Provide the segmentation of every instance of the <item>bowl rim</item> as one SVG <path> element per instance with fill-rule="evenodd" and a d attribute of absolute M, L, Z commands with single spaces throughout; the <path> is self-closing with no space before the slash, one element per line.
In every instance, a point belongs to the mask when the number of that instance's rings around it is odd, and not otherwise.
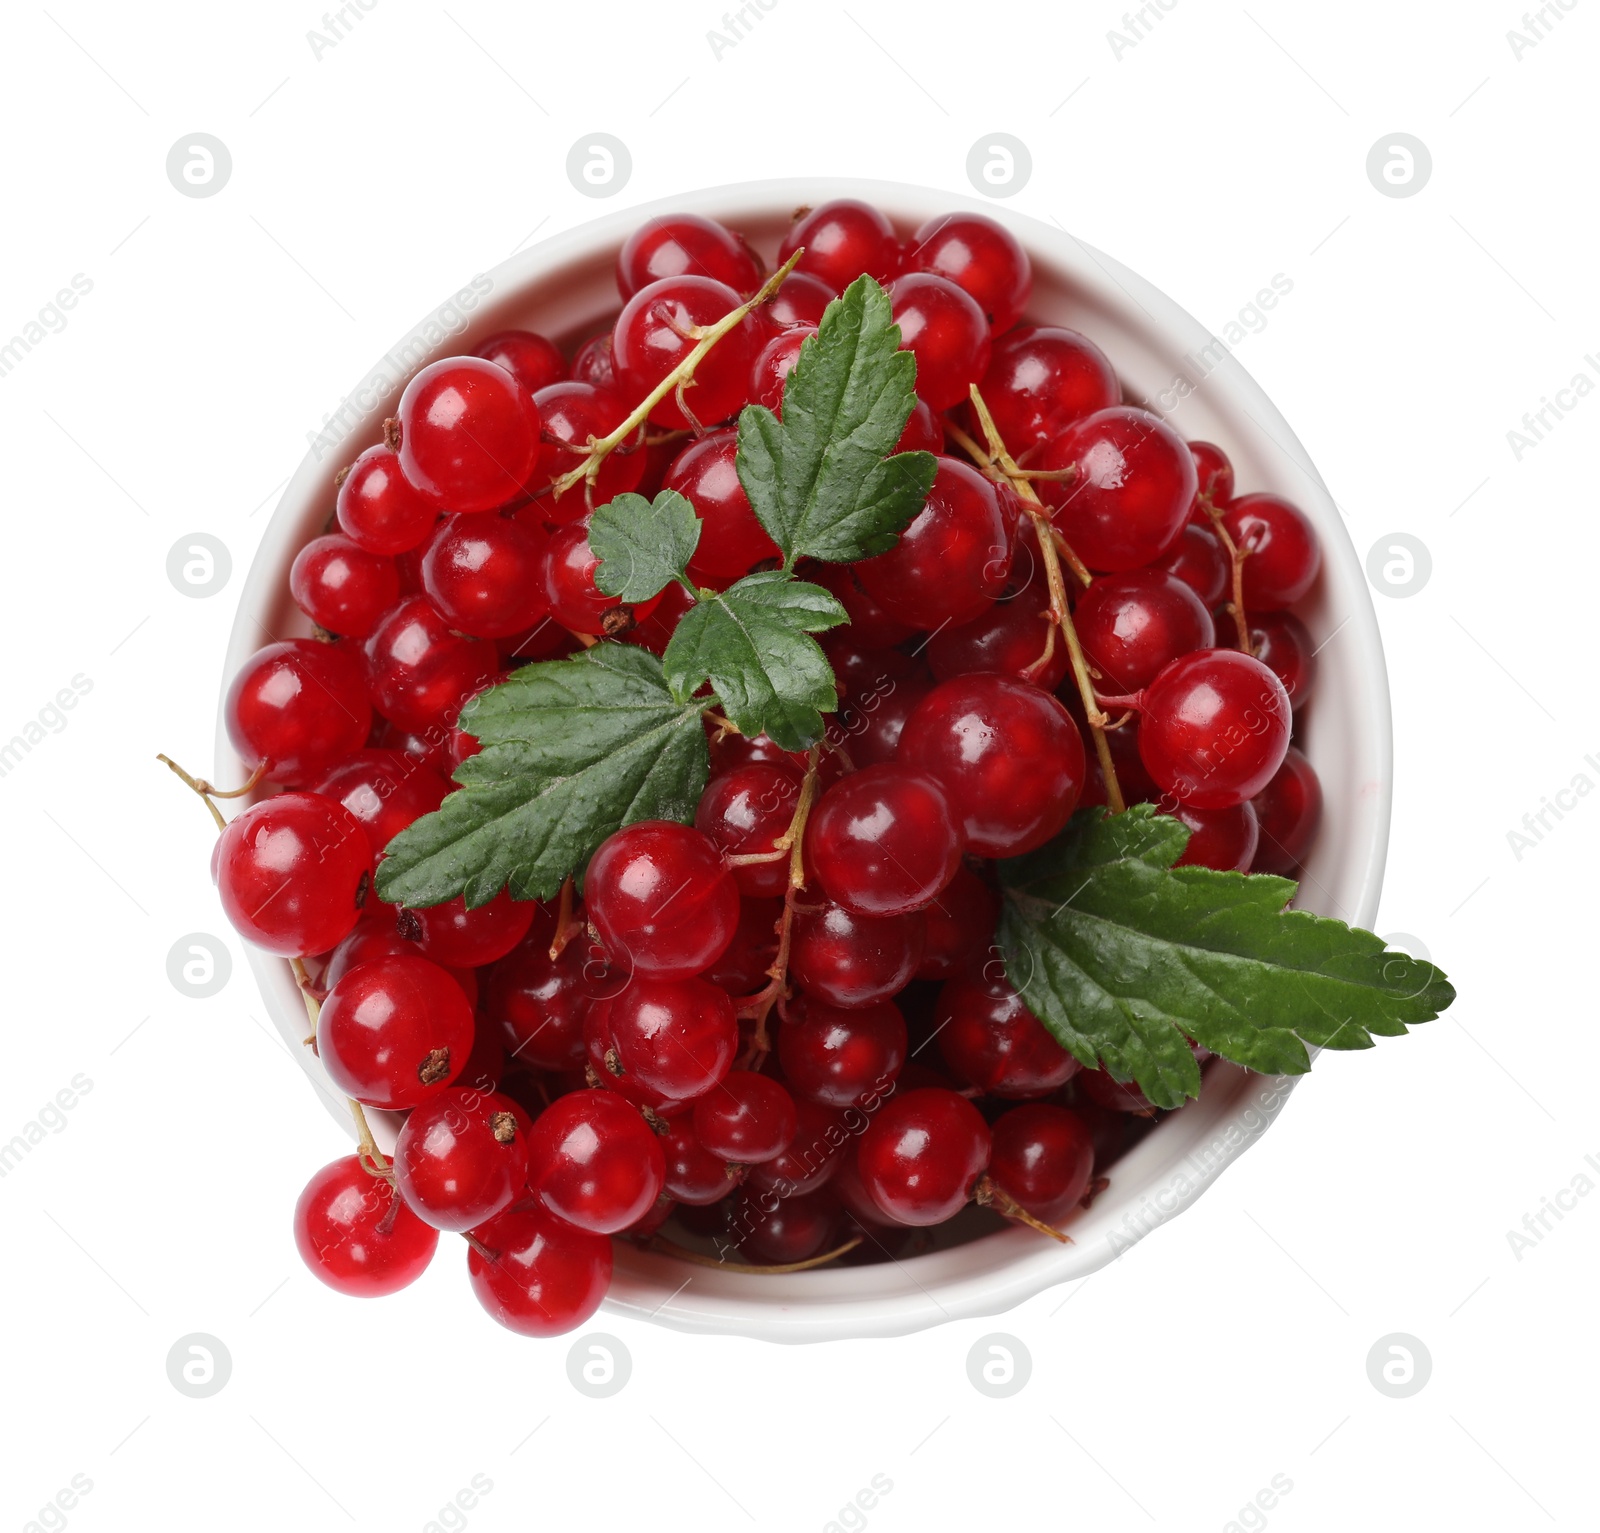
<path fill-rule="evenodd" d="M 1073 1245 L 1059 1246 L 1022 1229 L 1006 1229 L 953 1248 L 880 1264 L 756 1278 L 688 1264 L 616 1243 L 616 1271 L 604 1309 L 681 1330 L 793 1342 L 902 1334 L 945 1322 L 999 1314 L 1052 1287 L 1089 1276 L 1182 1211 L 1270 1127 L 1299 1077 L 1261 1077 L 1219 1060 L 1208 1069 L 1200 1099 L 1160 1123 L 1118 1162 L 1115 1186 L 1072 1222 Z M 640 220 L 675 212 L 696 212 L 731 224 L 782 217 L 795 207 L 854 196 L 882 208 L 902 228 L 945 212 L 979 212 L 1012 230 L 1032 256 L 1094 302 L 1124 312 L 1137 306 L 1152 330 L 1186 357 L 1216 341 L 1212 333 L 1145 278 L 1061 228 L 980 198 L 910 183 L 845 177 L 808 176 L 719 185 L 619 208 L 516 253 L 473 281 L 488 286 L 487 311 L 510 307 L 557 273 L 610 258 Z M 1293 467 L 1298 503 L 1314 521 L 1324 547 L 1324 579 L 1347 604 L 1353 667 L 1365 700 L 1359 749 L 1368 771 L 1350 843 L 1358 870 L 1340 909 L 1352 923 L 1370 927 L 1376 917 L 1389 835 L 1394 764 L 1390 697 L 1377 616 L 1362 568 L 1337 505 L 1289 424 L 1227 347 L 1199 386 L 1249 421 Z M 262 618 L 281 602 L 290 563 L 321 506 L 325 517 L 334 464 L 350 454 L 344 444 L 376 440 L 381 421 L 411 371 L 456 350 L 448 333 L 398 375 L 392 359 L 416 355 L 419 336 L 435 335 L 449 299 L 410 329 L 341 404 L 340 420 L 353 399 L 356 412 L 327 451 L 314 439 L 275 507 L 243 585 L 226 651 L 216 722 L 216 781 L 236 781 L 246 770 L 227 737 L 222 704 L 231 675 L 273 629 Z M 248 960 L 277 1029 L 337 1120 L 355 1137 L 349 1109 L 303 1041 L 306 1014 L 288 962 L 246 944 Z M 380 1145 L 393 1145 L 394 1120 L 373 1114 Z"/>

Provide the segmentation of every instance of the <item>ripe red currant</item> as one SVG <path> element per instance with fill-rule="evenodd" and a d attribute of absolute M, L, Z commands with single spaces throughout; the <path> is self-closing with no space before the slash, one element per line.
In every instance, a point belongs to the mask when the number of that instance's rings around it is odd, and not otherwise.
<path fill-rule="evenodd" d="M 462 703 L 499 669 L 498 653 L 488 640 L 466 638 L 458 634 L 425 596 L 403 597 L 364 643 L 368 691 L 372 702 L 385 717 L 404 730 L 420 732 L 452 722 Z"/>
<path fill-rule="evenodd" d="M 549 1337 L 571 1330 L 589 1318 L 603 1301 L 612 1274 L 612 1254 L 610 1240 L 575 1228 L 531 1202 L 509 1210 L 473 1231 L 478 1244 L 468 1250 L 468 1270 L 473 1289 L 485 1310 L 504 1327 L 526 1336 Z"/>
<path fill-rule="evenodd" d="M 775 1192 L 779 1198 L 787 1199 L 814 1191 L 826 1184 L 839 1170 L 844 1152 L 867 1119 L 862 1108 L 837 1111 L 806 1100 L 792 1098 L 796 1116 L 796 1130 L 788 1146 L 777 1155 L 751 1166 L 744 1187 L 753 1192 Z"/>
<path fill-rule="evenodd" d="M 540 416 L 531 396 L 506 369 L 481 358 L 445 358 L 424 368 L 406 385 L 397 410 L 400 466 L 408 481 L 446 510 L 461 513 L 494 510 L 519 495 L 533 468 L 540 438 Z"/>
<path fill-rule="evenodd" d="M 785 262 L 800 246 L 805 248 L 796 270 L 813 274 L 838 294 L 863 273 L 886 285 L 898 269 L 900 252 L 894 229 L 882 212 L 856 199 L 836 199 L 804 213 L 791 228 L 779 248 L 779 262 Z"/>
<path fill-rule="evenodd" d="M 926 934 L 924 957 L 915 977 L 925 980 L 949 980 L 965 972 L 991 945 L 1000 910 L 1000 897 L 992 886 L 963 865 L 947 887 L 923 911 Z"/>
<path fill-rule="evenodd" d="M 917 230 L 908 247 L 905 264 L 911 269 L 938 274 L 962 287 L 984 312 L 991 335 L 997 336 L 1010 329 L 1020 318 L 1032 293 L 1031 262 L 1018 240 L 1000 224 L 979 213 L 956 213 L 934 218 Z"/>
<path fill-rule="evenodd" d="M 519 1063 L 545 1071 L 581 1068 L 584 1060 L 583 1027 L 591 1004 L 616 988 L 619 981 L 588 941 L 578 937 L 568 942 L 554 960 L 549 955 L 552 934 L 547 923 L 538 922 L 518 946 L 492 966 L 483 977 L 482 1026 L 498 1029 L 508 1053 Z"/>
<path fill-rule="evenodd" d="M 1148 685 L 1166 665 L 1183 654 L 1213 646 L 1216 636 L 1211 614 L 1190 586 L 1166 571 L 1146 568 L 1098 577 L 1080 597 L 1072 618 L 1089 664 L 1100 672 L 1099 690 L 1105 693 L 1133 693 Z"/>
<path fill-rule="evenodd" d="M 438 509 L 404 478 L 397 455 L 388 446 L 378 445 L 366 449 L 356 460 L 337 489 L 336 514 L 340 529 L 360 546 L 377 555 L 397 555 L 414 548 L 424 540 L 439 514 Z"/>
<path fill-rule="evenodd" d="M 727 992 L 701 978 L 664 979 L 635 974 L 618 993 L 592 1006 L 588 1023 L 604 1046 L 605 1084 L 621 1077 L 653 1099 L 684 1102 L 706 1094 L 728 1073 L 738 1048 L 739 1034 L 734 1006 Z"/>
<path fill-rule="evenodd" d="M 779 286 L 765 307 L 765 316 L 769 324 L 780 330 L 793 328 L 814 329 L 819 326 L 828 305 L 836 295 L 836 291 L 819 278 L 804 270 L 794 270 Z"/>
<path fill-rule="evenodd" d="M 729 1164 L 744 1165 L 766 1162 L 783 1153 L 795 1139 L 799 1127 L 795 1100 L 780 1082 L 750 1071 L 732 1070 L 710 1091 L 695 1101 L 692 1120 L 695 1136 L 708 1153 Z"/>
<path fill-rule="evenodd" d="M 1085 782 L 1085 755 L 1079 730 L 1059 701 L 1039 688 L 996 674 L 961 676 L 940 684 L 912 711 L 899 740 L 897 758 L 934 776 L 944 787 L 962 822 L 969 851 L 988 858 L 1016 856 L 1042 845 L 1061 830 L 1075 807 Z"/>
<path fill-rule="evenodd" d="M 820 1000 L 846 1008 L 867 1007 L 894 995 L 910 981 L 921 961 L 925 943 L 925 929 L 921 913 L 876 917 L 858 915 L 831 901 L 800 908 L 793 922 L 789 970 L 801 989 Z"/>
<path fill-rule="evenodd" d="M 331 952 L 321 974 L 320 985 L 324 991 L 330 990 L 347 974 L 360 965 L 391 956 L 416 956 L 417 949 L 396 932 L 394 907 L 371 901 L 356 924 Z M 476 1007 L 478 997 L 477 975 L 472 969 L 446 968 L 471 1007 Z"/>
<path fill-rule="evenodd" d="M 737 436 L 732 431 L 709 434 L 685 448 L 669 467 L 663 487 L 684 494 L 703 523 L 699 545 L 687 569 L 692 579 L 702 584 L 721 585 L 744 576 L 758 561 L 779 559 L 780 551 L 757 520 L 736 470 Z"/>
<path fill-rule="evenodd" d="M 752 995 L 766 984 L 777 950 L 777 928 L 782 912 L 782 901 L 774 898 L 756 898 L 741 896 L 739 923 L 729 947 L 704 973 L 704 978 L 737 998 Z"/>
<path fill-rule="evenodd" d="M 1316 836 L 1322 818 L 1323 794 L 1318 776 L 1304 755 L 1291 745 L 1279 770 L 1252 801 L 1259 820 L 1260 836 L 1251 871 L 1290 876 L 1296 874 Z"/>
<path fill-rule="evenodd" d="M 600 562 L 590 546 L 586 521 L 563 526 L 551 534 L 539 564 L 539 584 L 543 597 L 556 621 L 575 634 L 625 634 L 657 608 L 660 597 L 626 607 L 616 598 L 601 594 L 593 579 Z"/>
<path fill-rule="evenodd" d="M 266 762 L 265 777 L 289 787 L 306 787 L 334 764 L 361 747 L 371 730 L 371 713 L 358 657 L 349 646 L 298 638 L 265 646 L 246 661 L 232 681 L 224 706 L 229 738 L 245 762 Z"/>
<path fill-rule="evenodd" d="M 760 287 L 763 275 L 761 265 L 742 237 L 711 219 L 692 214 L 651 217 L 638 226 L 624 244 L 617 260 L 617 286 L 624 301 L 654 282 L 686 275 L 713 279 L 746 297 Z"/>
<path fill-rule="evenodd" d="M 1202 809 L 1226 808 L 1260 793 L 1282 763 L 1289 745 L 1291 713 L 1288 697 L 1278 677 L 1259 661 L 1234 650 L 1207 649 L 1193 652 L 1171 662 L 1140 696 L 1139 750 L 1152 779 L 1177 801 Z"/>
<path fill-rule="evenodd" d="M 310 793 L 282 793 L 249 807 L 230 821 L 216 843 L 212 866 L 225 914 L 242 936 L 264 950 L 286 957 L 304 957 L 333 949 L 354 927 L 370 887 L 374 857 L 362 826 L 342 805 Z"/>
<path fill-rule="evenodd" d="M 591 510 L 639 487 L 647 468 L 643 428 L 609 453 L 601 462 L 594 481 L 583 481 L 558 495 L 544 489 L 588 462 L 589 443 L 614 433 L 631 412 L 620 397 L 612 391 L 584 381 L 563 381 L 541 390 L 535 397 L 542 423 L 542 445 L 530 483 L 538 493 L 533 509 L 541 519 L 557 525 L 585 519 Z"/>
<path fill-rule="evenodd" d="M 1013 455 L 1020 458 L 1056 437 L 1075 421 L 1122 402 L 1122 389 L 1110 362 L 1098 346 L 1074 330 L 1047 326 L 1022 326 L 994 340 L 990 361 L 980 387 L 1000 435 Z"/>
<path fill-rule="evenodd" d="M 863 589 L 891 616 L 921 631 L 972 621 L 1004 592 L 1012 563 L 1012 538 L 993 485 L 966 462 L 942 456 L 926 502 L 891 550 L 854 566 Z"/>
<path fill-rule="evenodd" d="M 1230 586 L 1230 559 L 1211 527 L 1192 523 L 1185 527 L 1169 552 L 1159 560 L 1158 567 L 1176 576 L 1190 586 L 1209 611 L 1222 599 Z"/>
<path fill-rule="evenodd" d="M 656 281 L 638 290 L 627 302 L 614 327 L 612 357 L 620 389 L 630 399 L 643 400 L 697 345 L 697 330 L 717 323 L 740 305 L 740 295 L 728 285 L 707 277 L 681 276 Z M 650 412 L 649 419 L 655 424 L 673 430 L 696 424 L 708 428 L 728 418 L 746 402 L 751 365 L 765 338 L 761 323 L 748 314 L 697 365 L 692 384 L 665 396 Z"/>
<path fill-rule="evenodd" d="M 410 1112 L 402 1125 L 396 1143 L 393 1165 L 398 1191 L 418 1217 L 438 1229 L 461 1231 L 471 1229 L 510 1206 L 522 1193 L 529 1166 L 529 1119 L 512 1098 L 453 1086 Z"/>
<path fill-rule="evenodd" d="M 765 1265 L 784 1265 L 805 1261 L 829 1249 L 838 1234 L 842 1212 L 829 1191 L 823 1193 L 775 1198 L 769 1193 L 742 1193 L 728 1214 L 728 1233 L 748 1261 Z"/>
<path fill-rule="evenodd" d="M 1071 547 L 1091 569 L 1118 573 L 1152 562 L 1168 550 L 1187 521 L 1196 490 L 1196 468 L 1186 443 L 1167 423 L 1146 411 L 1122 406 L 1102 410 L 1075 423 L 1040 454 L 1040 467 L 1049 470 L 1072 468 L 1076 474 L 1066 481 L 1043 481 L 1042 495 L 1055 509 L 1053 519 Z"/>
<path fill-rule="evenodd" d="M 405 1111 L 439 1095 L 464 1070 L 474 1037 L 472 1012 L 458 984 L 445 969 L 420 957 L 378 957 L 349 971 L 333 986 L 322 1004 L 316 1032 L 318 1057 L 335 1085 L 348 1096 L 368 1106 Z"/>
<path fill-rule="evenodd" d="M 401 909 L 397 918 L 397 928 L 402 936 L 417 943 L 423 955 L 438 963 L 453 967 L 475 968 L 502 958 L 522 941 L 541 908 L 535 901 L 514 901 L 507 890 L 502 890 L 490 902 L 469 910 L 462 895 L 436 906 Z"/>
<path fill-rule="evenodd" d="M 790 1088 L 799 1097 L 834 1108 L 854 1106 L 870 1096 L 880 1096 L 890 1089 L 906 1060 L 908 1041 L 906 1023 L 899 1009 L 890 1001 L 856 1009 L 843 1009 L 805 995 L 791 1008 L 778 1033 L 778 1056 Z"/>
<path fill-rule="evenodd" d="M 1223 514 L 1223 523 L 1238 549 L 1248 552 L 1242 567 L 1243 600 L 1248 613 L 1282 610 L 1300 600 L 1310 588 L 1321 566 L 1321 549 L 1315 530 L 1305 514 L 1286 500 L 1270 494 L 1250 494 L 1231 501 Z"/>
<path fill-rule="evenodd" d="M 784 388 L 788 375 L 797 361 L 805 341 L 816 332 L 815 327 L 792 327 L 782 331 L 765 345 L 752 365 L 749 394 L 753 402 L 764 406 L 781 417 Z"/>
<path fill-rule="evenodd" d="M 647 819 L 622 828 L 600 845 L 588 864 L 584 887 L 589 920 L 614 961 L 638 975 L 679 980 L 700 973 L 718 958 L 731 942 L 739 917 L 739 890 L 716 848 L 699 831 L 673 822 Z"/>
<path fill-rule="evenodd" d="M 1318 649 L 1305 625 L 1290 612 L 1269 612 L 1258 615 L 1252 612 L 1249 616 L 1250 638 L 1256 657 L 1277 675 L 1284 686 L 1293 709 L 1301 708 L 1313 692 L 1318 671 Z"/>
<path fill-rule="evenodd" d="M 524 330 L 510 329 L 491 335 L 475 349 L 474 356 L 492 362 L 511 374 L 530 396 L 567 377 L 567 365 L 558 347 L 544 336 Z"/>
<path fill-rule="evenodd" d="M 1082 1116 L 1068 1108 L 1042 1103 L 1031 1103 L 1007 1110 L 992 1124 L 992 1157 L 988 1174 L 994 1183 L 1037 1219 L 1053 1226 L 1067 1218 L 1081 1203 L 1093 1175 L 1095 1155 L 1092 1133 Z"/>
<path fill-rule="evenodd" d="M 1214 444 L 1203 441 L 1195 441 L 1188 444 L 1197 469 L 1197 493 L 1191 514 L 1192 522 L 1207 527 L 1211 526 L 1211 519 L 1200 497 L 1205 498 L 1213 509 L 1221 512 L 1232 499 L 1235 481 L 1233 468 L 1226 454 Z"/>
<path fill-rule="evenodd" d="M 1071 657 L 1064 641 L 1058 635 L 1048 660 L 1041 664 L 1051 627 L 1049 592 L 1038 584 L 1029 584 L 1012 596 L 1000 600 L 966 624 L 941 628 L 927 643 L 928 662 L 940 681 L 981 672 L 1000 673 L 1053 692 L 1066 675 Z"/>
<path fill-rule="evenodd" d="M 314 623 L 332 633 L 360 639 L 369 634 L 386 611 L 400 598 L 400 577 L 392 558 L 369 552 L 346 535 L 330 534 L 314 539 L 299 551 L 290 570 L 290 590 L 298 606 Z"/>
<path fill-rule="evenodd" d="M 989 1163 L 991 1151 L 990 1130 L 978 1110 L 954 1091 L 924 1087 L 890 1098 L 878 1111 L 860 1137 L 856 1158 L 857 1173 L 868 1195 L 892 1220 L 919 1227 L 941 1223 L 962 1209 Z"/>
<path fill-rule="evenodd" d="M 1023 1099 L 1047 1096 L 1079 1072 L 1079 1061 L 1061 1047 L 1002 974 L 969 974 L 950 980 L 941 989 L 935 1014 L 937 1043 L 944 1061 L 959 1082 L 1000 1098 Z"/>
<path fill-rule="evenodd" d="M 500 515 L 467 519 L 451 518 L 441 522 L 427 543 L 422 562 L 423 589 L 441 616 L 457 631 L 477 637 L 502 637 L 525 631 L 548 612 L 536 578 L 548 539 L 541 529 Z"/>
<path fill-rule="evenodd" d="M 592 337 L 579 346 L 573 357 L 569 376 L 575 381 L 583 382 L 610 392 L 616 392 L 617 382 L 612 356 L 612 333 L 609 329 Z"/>
<path fill-rule="evenodd" d="M 636 1109 L 618 1096 L 602 1090 L 582 1090 L 558 1098 L 536 1119 L 529 1137 L 529 1187 L 546 1209 L 579 1229 L 605 1235 L 627 1228 L 646 1213 L 664 1187 L 665 1167 L 661 1143 Z"/>
<path fill-rule="evenodd" d="M 868 767 L 844 778 L 822 795 L 806 826 L 804 862 L 831 898 L 858 916 L 895 916 L 922 908 L 950 882 L 959 866 L 963 845 L 960 823 L 944 790 L 936 779 L 897 762 Z"/>
<path fill-rule="evenodd" d="M 295 1242 L 304 1263 L 319 1280 L 340 1293 L 358 1297 L 375 1297 L 395 1293 L 420 1277 L 435 1253 L 439 1232 L 415 1216 L 384 1178 L 370 1174 L 355 1155 L 331 1162 L 312 1177 L 296 1203 L 293 1222 Z"/>
<path fill-rule="evenodd" d="M 1182 822 L 1190 831 L 1190 839 L 1173 866 L 1200 866 L 1222 871 L 1247 871 L 1256 853 L 1259 831 L 1257 813 L 1250 801 L 1224 808 L 1200 809 L 1181 803 L 1163 806 L 1164 811 Z"/>
<path fill-rule="evenodd" d="M 890 287 L 892 317 L 901 330 L 900 349 L 910 351 L 917 360 L 916 385 L 917 395 L 936 411 L 948 410 L 968 397 L 970 387 L 981 380 L 990 361 L 989 325 L 981 307 L 962 287 L 944 277 L 920 271 L 897 278 Z"/>
<path fill-rule="evenodd" d="M 665 1158 L 665 1192 L 680 1203 L 693 1207 L 705 1207 L 719 1202 L 728 1196 L 738 1184 L 741 1174 L 726 1162 L 706 1150 L 697 1137 L 690 1117 L 685 1115 L 671 1121 L 659 1142 Z"/>
<path fill-rule="evenodd" d="M 695 827 L 726 857 L 772 853 L 775 842 L 787 832 L 800 796 L 802 778 L 786 764 L 754 763 L 712 778 L 696 810 Z M 732 871 L 742 896 L 781 897 L 789 885 L 790 859 L 786 854 L 772 861 L 735 866 Z"/>

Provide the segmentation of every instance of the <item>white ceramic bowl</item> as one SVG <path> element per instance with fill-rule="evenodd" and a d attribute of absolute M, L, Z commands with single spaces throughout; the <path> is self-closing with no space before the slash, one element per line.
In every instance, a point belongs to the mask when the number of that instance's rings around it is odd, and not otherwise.
<path fill-rule="evenodd" d="M 408 376 L 438 357 L 466 352 L 499 328 L 526 327 L 570 344 L 596 331 L 619 306 L 613 279 L 615 253 L 645 216 L 689 210 L 721 219 L 746 234 L 770 261 L 796 207 L 854 195 L 882 207 L 903 235 L 936 214 L 968 208 L 1005 222 L 1029 250 L 1036 274 L 1029 317 L 1082 329 L 1107 351 L 1129 392 L 1169 418 L 1187 437 L 1217 441 L 1233 459 L 1240 491 L 1277 491 L 1304 509 L 1318 529 L 1326 556 L 1318 588 L 1301 612 L 1322 649 L 1320 681 L 1303 743 L 1326 788 L 1326 815 L 1299 897 L 1302 906 L 1370 928 L 1376 913 L 1388 834 L 1392 765 L 1388 686 L 1376 619 L 1363 573 L 1333 500 L 1286 421 L 1221 343 L 1179 306 L 1125 267 L 1060 230 L 975 199 L 893 183 L 802 179 L 714 188 L 619 211 L 516 255 L 442 304 L 394 347 L 357 388 L 295 474 L 274 513 L 244 588 L 227 655 L 223 684 L 264 641 L 310 631 L 288 595 L 288 571 L 297 549 L 322 530 L 333 505 L 335 471 L 376 439 Z M 948 1320 L 999 1313 L 1055 1284 L 1087 1276 L 1188 1205 L 1274 1119 L 1293 1081 L 1262 1078 L 1218 1061 L 1208 1069 L 1201 1099 L 1165 1119 L 1112 1169 L 1109 1188 L 1068 1226 L 1074 1243 L 1064 1247 L 1019 1227 L 910 1259 L 777 1277 L 723 1272 L 616 1245 L 616 1272 L 606 1307 L 680 1329 L 794 1341 L 902 1334 Z M 250 959 L 272 1018 L 335 1115 L 349 1127 L 348 1111 L 303 1040 L 306 1019 L 287 962 L 253 950 Z M 238 781 L 245 772 L 218 717 L 216 781 Z M 379 1140 L 391 1144 L 396 1125 L 378 1115 Z"/>

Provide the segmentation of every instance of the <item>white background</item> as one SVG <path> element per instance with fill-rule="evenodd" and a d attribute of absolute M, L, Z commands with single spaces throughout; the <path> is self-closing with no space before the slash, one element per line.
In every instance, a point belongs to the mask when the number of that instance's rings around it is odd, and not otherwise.
<path fill-rule="evenodd" d="M 1239 1525 L 1290 1529 L 1591 1526 L 1599 1196 L 1586 1196 L 1518 1257 L 1506 1235 L 1600 1158 L 1593 965 L 1600 802 L 1588 797 L 1518 858 L 1507 834 L 1600 755 L 1594 693 L 1595 397 L 1517 460 L 1506 433 L 1580 371 L 1600 378 L 1593 202 L 1597 5 L 1575 0 L 1549 38 L 1514 54 L 1519 4 L 1176 0 L 1118 55 L 1119 5 L 776 2 L 739 44 L 714 55 L 715 3 L 532 6 L 380 0 L 317 58 L 313 5 L 54 4 L 7 19 L 0 341 L 82 272 L 94 288 L 0 383 L 7 617 L 0 738 L 10 737 L 80 673 L 93 689 L 0 784 L 8 1009 L 0 1075 L 0 1141 L 21 1130 L 78 1074 L 93 1086 L 0 1185 L 5 1237 L 3 1528 L 22 1528 L 78 1474 L 93 1488 L 45 1527 L 424 1529 L 476 1474 L 493 1489 L 440 1526 L 822 1529 L 877 1474 L 893 1482 L 866 1520 L 884 1533 L 975 1524 L 1224 1530 L 1280 1474 L 1293 1489 Z M 1325 1056 L 1271 1134 L 1198 1205 L 1102 1273 L 1004 1316 L 893 1341 L 783 1349 L 596 1317 L 632 1351 L 633 1379 L 615 1398 L 585 1399 L 566 1380 L 567 1342 L 519 1342 L 478 1311 L 452 1249 L 404 1296 L 364 1305 L 325 1291 L 297 1263 L 288 1216 L 307 1175 L 347 1146 L 268 1027 L 235 939 L 233 981 L 211 1001 L 186 1000 L 166 979 L 167 949 L 185 932 L 227 932 L 206 873 L 206 815 L 153 761 L 158 748 L 208 768 L 223 640 L 269 509 L 324 414 L 418 316 L 518 247 L 614 208 L 696 186 L 783 174 L 858 173 L 965 191 L 968 148 L 1000 129 L 1031 147 L 1033 179 L 1010 205 L 1062 224 L 1142 272 L 1218 331 L 1278 272 L 1294 290 L 1236 352 L 1287 414 L 1339 500 L 1358 551 L 1402 530 L 1431 550 L 1432 581 L 1410 599 L 1377 598 L 1393 679 L 1398 750 L 1394 837 L 1379 929 L 1417 934 L 1462 992 L 1447 1018 L 1363 1056 Z M 633 178 L 611 202 L 580 197 L 564 174 L 568 146 L 599 129 L 631 146 Z M 967 1349 L 995 1328 L 1020 1337 L 1034 1358 L 1029 1386 L 998 1402 L 968 1384 Z M 199 130 L 225 141 L 235 168 L 219 196 L 182 198 L 164 174 L 169 146 Z M 1433 179 L 1415 198 L 1381 197 L 1364 171 L 1374 141 L 1404 130 L 1430 147 Z M 191 1331 L 223 1339 L 234 1370 L 221 1393 L 195 1401 L 167 1382 L 167 1350 Z M 208 600 L 180 595 L 164 571 L 170 546 L 199 530 L 228 546 L 233 578 Z M 1427 1387 L 1395 1401 L 1368 1382 L 1368 1349 L 1391 1331 L 1419 1337 L 1434 1361 Z"/>

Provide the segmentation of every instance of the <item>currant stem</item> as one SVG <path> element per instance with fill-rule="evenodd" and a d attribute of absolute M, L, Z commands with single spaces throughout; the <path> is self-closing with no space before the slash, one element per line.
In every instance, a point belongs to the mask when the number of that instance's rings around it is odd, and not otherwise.
<path fill-rule="evenodd" d="M 649 1238 L 649 1247 L 694 1264 L 735 1272 L 758 1274 L 782 1274 L 803 1271 L 822 1266 L 846 1254 L 860 1244 L 864 1236 L 857 1235 L 830 1251 L 803 1261 L 773 1265 L 759 1265 L 729 1262 L 719 1258 L 690 1250 L 663 1236 L 654 1235 Z"/>
<path fill-rule="evenodd" d="M 1222 514 L 1216 509 L 1208 489 L 1197 497 L 1209 518 L 1213 528 L 1229 557 L 1231 569 L 1231 601 L 1227 604 L 1234 621 L 1237 633 L 1237 647 L 1246 654 L 1254 657 L 1254 650 L 1249 633 L 1248 620 L 1243 599 L 1242 574 L 1244 561 L 1251 550 L 1240 548 L 1227 530 Z"/>
<path fill-rule="evenodd" d="M 991 1208 L 1005 1218 L 1023 1224 L 1064 1244 L 1073 1244 L 1071 1237 L 1036 1218 L 985 1174 L 979 1180 L 973 1192 L 973 1201 L 980 1206 Z"/>
<path fill-rule="evenodd" d="M 805 250 L 801 246 L 771 275 L 754 296 L 705 329 L 695 345 L 612 432 L 592 442 L 586 462 L 553 482 L 552 491 L 557 498 L 582 481 L 594 482 L 606 457 L 644 425 L 651 411 L 667 397 L 693 381 L 695 369 L 722 338 L 741 323 L 754 308 L 768 300 L 797 264 Z"/>
<path fill-rule="evenodd" d="M 1049 588 L 1052 618 L 1063 634 L 1102 773 L 1108 807 L 1113 814 L 1123 812 L 1126 807 L 1105 733 L 1107 718 L 1098 705 L 1085 657 L 1070 615 L 1053 526 L 1032 485 L 1025 479 L 1011 480 L 1031 519 L 1039 542 Z M 991 457 L 1008 476 L 1017 464 L 1008 452 L 976 384 L 970 387 L 971 400 L 987 438 Z"/>
<path fill-rule="evenodd" d="M 213 801 L 210 787 L 204 780 L 195 778 L 168 756 L 159 752 L 156 759 L 166 764 L 171 771 L 202 799 L 211 814 L 219 833 L 225 829 L 227 823 Z"/>

